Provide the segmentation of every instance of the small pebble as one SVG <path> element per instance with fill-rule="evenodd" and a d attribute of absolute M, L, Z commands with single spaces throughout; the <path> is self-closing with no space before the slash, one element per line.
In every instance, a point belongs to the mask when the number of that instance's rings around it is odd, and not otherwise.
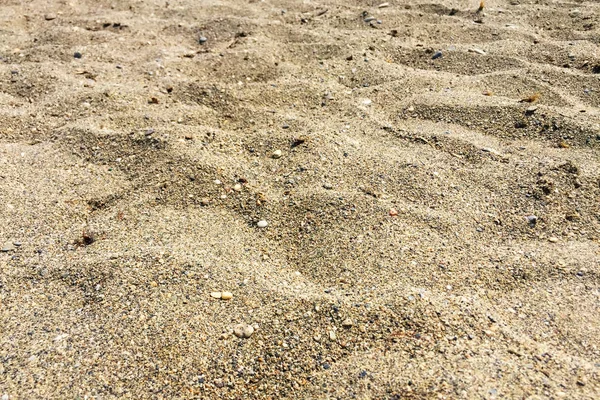
<path fill-rule="evenodd" d="M 372 104 L 372 101 L 369 99 L 364 99 L 362 102 L 362 104 L 368 106 Z"/>
<path fill-rule="evenodd" d="M 432 57 L 433 61 L 434 60 L 438 58 L 441 58 L 443 55 L 441 51 L 437 51 Z"/>
<path fill-rule="evenodd" d="M 3 252 L 7 252 L 14 251 L 15 249 L 15 247 L 12 242 L 6 242 L 2 247 L 1 251 Z"/>
<path fill-rule="evenodd" d="M 554 243 L 558 242 L 560 240 L 556 237 L 551 237 L 547 240 L 549 240 L 549 242 Z"/>
<path fill-rule="evenodd" d="M 332 330 L 333 331 L 329 331 L 329 338 L 331 341 L 335 341 L 337 338 L 336 332 Z"/>
<path fill-rule="evenodd" d="M 221 295 L 221 299 L 224 300 L 230 300 L 233 296 L 234 295 L 230 292 L 222 292 Z"/>
<path fill-rule="evenodd" d="M 260 228 L 266 228 L 268 226 L 268 222 L 264 220 L 260 220 L 257 224 L 257 227 Z"/>
<path fill-rule="evenodd" d="M 83 58 L 82 57 L 82 53 L 79 52 L 75 52 L 74 54 L 74 58 L 79 59 Z"/>
<path fill-rule="evenodd" d="M 282 155 L 282 151 L 280 150 L 275 150 L 272 154 L 272 158 L 277 159 L 281 157 Z"/>
<path fill-rule="evenodd" d="M 533 114 L 536 110 L 537 112 L 538 107 L 536 106 L 531 106 L 527 108 L 526 111 L 527 114 Z"/>
<path fill-rule="evenodd" d="M 49 21 L 53 20 L 57 18 L 57 15 L 53 13 L 49 13 L 44 16 L 45 20 Z"/>
<path fill-rule="evenodd" d="M 538 218 L 538 217 L 534 215 L 530 215 L 526 217 L 528 221 L 530 226 L 532 227 L 536 225 Z"/>
<path fill-rule="evenodd" d="M 398 215 L 398 211 L 394 208 L 391 208 L 389 211 L 389 215 L 393 217 L 393 216 L 397 216 Z"/>
<path fill-rule="evenodd" d="M 486 55 L 486 52 L 480 49 L 476 48 L 471 48 L 467 51 L 475 53 L 482 55 Z"/>
<path fill-rule="evenodd" d="M 353 322 L 352 320 L 348 318 L 342 322 L 342 326 L 345 328 L 351 328 L 353 326 Z"/>
<path fill-rule="evenodd" d="M 329 190 L 333 189 L 333 186 L 329 183 L 325 183 L 324 185 L 323 183 L 323 188 L 327 189 L 325 190 Z"/>
<path fill-rule="evenodd" d="M 287 124 L 285 124 L 281 127 L 284 129 L 288 129 L 290 126 Z"/>
<path fill-rule="evenodd" d="M 235 184 L 233 188 L 234 191 L 238 191 L 238 192 L 242 190 L 242 185 L 238 183 L 239 184 Z"/>
<path fill-rule="evenodd" d="M 330 364 L 326 363 L 324 363 L 322 364 L 323 368 L 327 370 L 331 368 Z"/>
<path fill-rule="evenodd" d="M 389 3 L 385 2 L 387 3 L 382 3 L 378 5 L 378 8 L 382 8 L 389 7 Z"/>
<path fill-rule="evenodd" d="M 206 37 L 202 36 L 200 36 L 199 41 L 200 44 L 202 44 L 206 43 L 208 39 Z"/>
<path fill-rule="evenodd" d="M 217 299 L 221 299 L 222 295 L 222 293 L 220 292 L 212 292 L 211 291 L 210 296 Z"/>
<path fill-rule="evenodd" d="M 376 18 L 371 16 L 369 17 L 364 18 L 364 22 L 367 23 L 371 22 L 372 21 L 376 20 Z"/>
<path fill-rule="evenodd" d="M 234 327 L 234 334 L 239 338 L 250 338 L 254 332 L 254 327 L 250 325 L 241 323 L 243 324 L 239 324 Z"/>

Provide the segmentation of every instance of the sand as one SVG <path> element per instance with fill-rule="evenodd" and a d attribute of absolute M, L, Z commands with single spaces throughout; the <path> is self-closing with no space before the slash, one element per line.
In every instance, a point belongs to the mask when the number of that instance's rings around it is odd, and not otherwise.
<path fill-rule="evenodd" d="M 487 0 L 481 12 L 478 1 L 392 1 L 384 8 L 376 1 L 209 0 L 113 1 L 5 0 L 0 3 L 0 247 L 0 399 L 216 398 L 221 399 L 457 399 L 600 399 L 600 52 L 600 4 L 594 1 Z M 230 300 L 215 293 L 230 292 Z"/>

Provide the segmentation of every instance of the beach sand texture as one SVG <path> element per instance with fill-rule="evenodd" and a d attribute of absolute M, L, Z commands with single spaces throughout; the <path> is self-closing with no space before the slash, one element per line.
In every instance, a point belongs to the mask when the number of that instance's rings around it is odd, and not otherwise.
<path fill-rule="evenodd" d="M 600 399 L 600 2 L 578 0 L 487 0 L 478 13 L 478 0 L 341 1 L 92 0 L 4 0 L 0 2 L 0 344 L 0 399 L 286 399 Z"/>

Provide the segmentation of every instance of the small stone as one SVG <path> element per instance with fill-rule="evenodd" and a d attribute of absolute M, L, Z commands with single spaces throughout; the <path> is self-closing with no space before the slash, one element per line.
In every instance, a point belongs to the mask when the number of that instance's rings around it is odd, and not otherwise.
<path fill-rule="evenodd" d="M 389 211 L 389 215 L 393 217 L 398 215 L 399 214 L 397 210 L 395 208 L 391 208 Z"/>
<path fill-rule="evenodd" d="M 287 124 L 285 124 L 281 127 L 284 129 L 289 129 L 290 126 Z"/>
<path fill-rule="evenodd" d="M 45 14 L 44 19 L 45 17 L 45 20 L 49 21 L 53 20 L 57 18 L 57 15 L 53 13 L 48 13 L 50 14 Z"/>
<path fill-rule="evenodd" d="M 254 327 L 250 325 L 241 323 L 243 324 L 239 324 L 234 327 L 234 334 L 239 338 L 250 338 L 254 332 Z"/>
<path fill-rule="evenodd" d="M 333 186 L 329 183 L 325 183 L 324 185 L 323 183 L 323 188 L 327 190 L 329 190 L 333 189 Z"/>
<path fill-rule="evenodd" d="M 206 43 L 208 39 L 206 37 L 202 36 L 200 36 L 199 39 L 199 43 L 202 44 Z"/>
<path fill-rule="evenodd" d="M 323 368 L 327 370 L 331 368 L 330 364 L 328 363 L 324 363 L 322 364 Z"/>
<path fill-rule="evenodd" d="M 12 242 L 6 242 L 2 247 L 1 251 L 3 252 L 7 252 L 14 251 L 15 249 L 15 247 Z"/>
<path fill-rule="evenodd" d="M 210 203 L 210 199 L 208 198 L 202 198 L 200 201 L 200 205 L 203 206 L 208 206 Z"/>
<path fill-rule="evenodd" d="M 486 152 L 497 156 L 501 156 L 501 153 L 498 151 L 492 148 L 491 148 L 488 147 L 480 149 L 484 152 Z"/>
<path fill-rule="evenodd" d="M 277 159 L 281 157 L 282 155 L 282 151 L 280 150 L 275 150 L 272 154 L 272 158 Z"/>
<path fill-rule="evenodd" d="M 526 109 L 526 114 L 531 115 L 529 114 L 533 114 L 536 110 L 537 112 L 538 107 L 536 106 L 531 106 Z"/>
<path fill-rule="evenodd" d="M 351 328 L 353 325 L 353 321 L 349 318 L 342 322 L 342 326 L 345 328 Z"/>
<path fill-rule="evenodd" d="M 82 53 L 79 52 L 75 52 L 74 54 L 74 58 L 79 59 L 83 58 L 82 57 Z"/>
<path fill-rule="evenodd" d="M 432 57 L 433 61 L 434 60 L 438 58 L 441 58 L 443 55 L 441 51 L 437 51 L 437 53 L 436 51 Z"/>
<path fill-rule="evenodd" d="M 211 291 L 210 296 L 217 299 L 221 299 L 222 295 L 222 293 L 220 292 L 212 292 Z"/>
<path fill-rule="evenodd" d="M 372 101 L 369 99 L 364 99 L 362 102 L 362 104 L 368 106 L 372 104 Z"/>
<path fill-rule="evenodd" d="M 372 16 L 370 16 L 365 18 L 364 17 L 364 22 L 367 23 L 371 22 L 375 20 L 376 20 L 376 18 Z"/>
<path fill-rule="evenodd" d="M 378 5 L 378 8 L 382 8 L 389 7 L 389 3 L 385 2 L 387 3 L 382 3 Z"/>
<path fill-rule="evenodd" d="M 224 300 L 228 300 L 232 299 L 233 295 L 231 292 L 222 292 L 221 295 L 221 299 Z"/>
<path fill-rule="evenodd" d="M 222 182 L 218 179 L 216 179 L 213 181 L 216 185 L 220 185 Z"/>
<path fill-rule="evenodd" d="M 331 341 L 335 341 L 337 338 L 336 332 L 332 330 L 333 331 L 329 331 L 329 338 Z"/>
<path fill-rule="evenodd" d="M 530 215 L 525 218 L 528 220 L 530 226 L 533 227 L 536 225 L 538 218 L 538 217 L 534 215 Z"/>
<path fill-rule="evenodd" d="M 558 238 L 553 236 L 554 237 L 550 237 L 548 240 L 549 242 L 554 243 L 558 242 L 559 240 Z"/>
<path fill-rule="evenodd" d="M 482 55 L 486 55 L 486 52 L 481 49 L 477 48 L 471 48 L 467 51 L 475 53 Z"/>
<path fill-rule="evenodd" d="M 264 220 L 260 220 L 257 224 L 257 227 L 260 228 L 266 228 L 268 226 L 268 222 Z"/>
<path fill-rule="evenodd" d="M 236 184 L 234 185 L 233 190 L 238 192 L 242 190 L 242 185 L 238 183 L 239 184 Z"/>

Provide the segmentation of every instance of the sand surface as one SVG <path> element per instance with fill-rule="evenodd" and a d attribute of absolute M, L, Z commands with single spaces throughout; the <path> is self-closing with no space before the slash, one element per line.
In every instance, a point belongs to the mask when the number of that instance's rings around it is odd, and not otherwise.
<path fill-rule="evenodd" d="M 581 0 L 487 0 L 481 13 L 475 0 L 397 0 L 378 8 L 379 1 L 207 0 L 1 0 L 0 5 L 0 247 L 0 399 L 253 399 L 457 399 L 600 399 L 600 3 Z M 238 324 L 255 325 L 250 338 L 238 338 L 233 331 Z M 230 300 L 214 298 L 211 292 L 231 292 Z"/>

